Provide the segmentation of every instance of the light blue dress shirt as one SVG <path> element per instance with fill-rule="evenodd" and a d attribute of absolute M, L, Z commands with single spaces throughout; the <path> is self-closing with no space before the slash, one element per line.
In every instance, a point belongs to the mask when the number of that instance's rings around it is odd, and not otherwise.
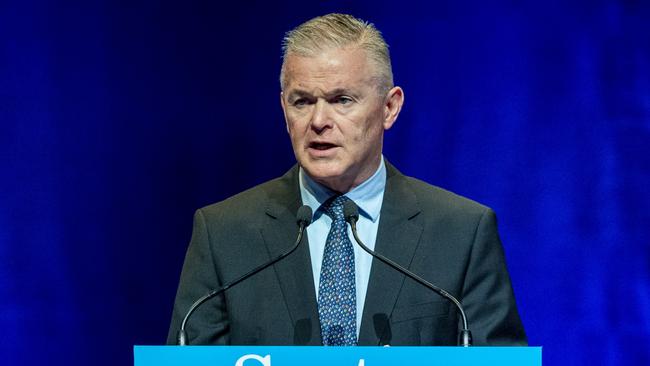
<path fill-rule="evenodd" d="M 311 207 L 314 213 L 312 223 L 307 229 L 312 270 L 317 299 L 319 289 L 320 275 L 326 239 L 330 229 L 332 220 L 320 207 L 326 200 L 337 193 L 314 181 L 300 167 L 299 178 L 302 203 Z M 374 250 L 378 227 L 380 214 L 386 182 L 386 167 L 382 156 L 379 169 L 368 179 L 344 195 L 356 203 L 359 208 L 360 217 L 357 223 L 357 229 L 360 238 L 370 249 Z M 372 262 L 372 257 L 357 245 L 348 224 L 348 234 L 354 248 L 355 260 L 357 319 L 357 336 L 359 335 L 360 327 L 367 290 Z"/>

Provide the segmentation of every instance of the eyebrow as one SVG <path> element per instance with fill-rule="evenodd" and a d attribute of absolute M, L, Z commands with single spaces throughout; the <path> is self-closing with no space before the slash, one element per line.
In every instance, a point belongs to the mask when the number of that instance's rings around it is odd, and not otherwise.
<path fill-rule="evenodd" d="M 329 98 L 334 97 L 340 95 L 350 95 L 354 97 L 358 97 L 357 93 L 352 92 L 350 89 L 342 88 L 337 88 L 332 90 L 325 93 L 324 97 Z M 305 90 L 299 89 L 295 89 L 288 94 L 288 98 L 290 99 L 298 97 L 306 97 L 308 98 L 313 97 L 313 94 Z"/>

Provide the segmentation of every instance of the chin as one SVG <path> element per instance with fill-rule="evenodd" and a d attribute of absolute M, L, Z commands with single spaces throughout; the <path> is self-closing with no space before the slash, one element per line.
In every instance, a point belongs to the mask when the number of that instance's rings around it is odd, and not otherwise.
<path fill-rule="evenodd" d="M 319 182 L 327 185 L 326 183 L 331 181 L 336 180 L 342 176 L 345 169 L 341 165 L 334 163 L 310 162 L 306 164 L 300 164 L 303 168 L 309 175 L 313 179 Z"/>

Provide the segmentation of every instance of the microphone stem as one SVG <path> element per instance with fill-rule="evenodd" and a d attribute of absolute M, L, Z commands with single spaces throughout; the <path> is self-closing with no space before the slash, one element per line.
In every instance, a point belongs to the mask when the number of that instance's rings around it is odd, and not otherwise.
<path fill-rule="evenodd" d="M 186 314 L 182 322 L 177 338 L 177 342 L 179 346 L 185 346 L 187 343 L 187 337 L 185 329 L 189 318 L 198 307 L 206 301 L 222 293 L 233 286 L 241 282 L 255 274 L 276 263 L 296 250 L 301 242 L 306 224 L 301 221 L 299 228 L 298 236 L 293 246 L 286 252 L 281 254 L 274 259 L 266 263 L 264 263 L 255 268 L 238 278 L 218 289 L 210 292 L 194 302 Z"/>
<path fill-rule="evenodd" d="M 467 347 L 471 345 L 471 334 L 468 328 L 467 318 L 461 304 L 455 297 L 444 290 L 436 286 L 388 258 L 372 250 L 365 245 L 358 236 L 356 225 L 356 220 L 349 220 L 354 238 L 361 248 L 372 256 L 380 260 L 391 267 L 401 272 L 410 278 L 442 296 L 453 302 L 458 309 L 460 313 L 463 325 L 461 332 L 460 339 L 461 346 Z"/>

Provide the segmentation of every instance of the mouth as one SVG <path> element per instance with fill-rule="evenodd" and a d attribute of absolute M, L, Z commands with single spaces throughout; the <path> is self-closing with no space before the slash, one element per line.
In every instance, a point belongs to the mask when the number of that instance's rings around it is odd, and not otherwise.
<path fill-rule="evenodd" d="M 333 143 L 318 141 L 313 141 L 308 144 L 307 147 L 308 154 L 315 159 L 328 159 L 334 157 L 338 150 L 339 145 Z"/>
<path fill-rule="evenodd" d="M 311 142 L 308 144 L 308 148 L 320 151 L 326 151 L 336 147 L 338 146 L 334 144 L 326 142 Z"/>

